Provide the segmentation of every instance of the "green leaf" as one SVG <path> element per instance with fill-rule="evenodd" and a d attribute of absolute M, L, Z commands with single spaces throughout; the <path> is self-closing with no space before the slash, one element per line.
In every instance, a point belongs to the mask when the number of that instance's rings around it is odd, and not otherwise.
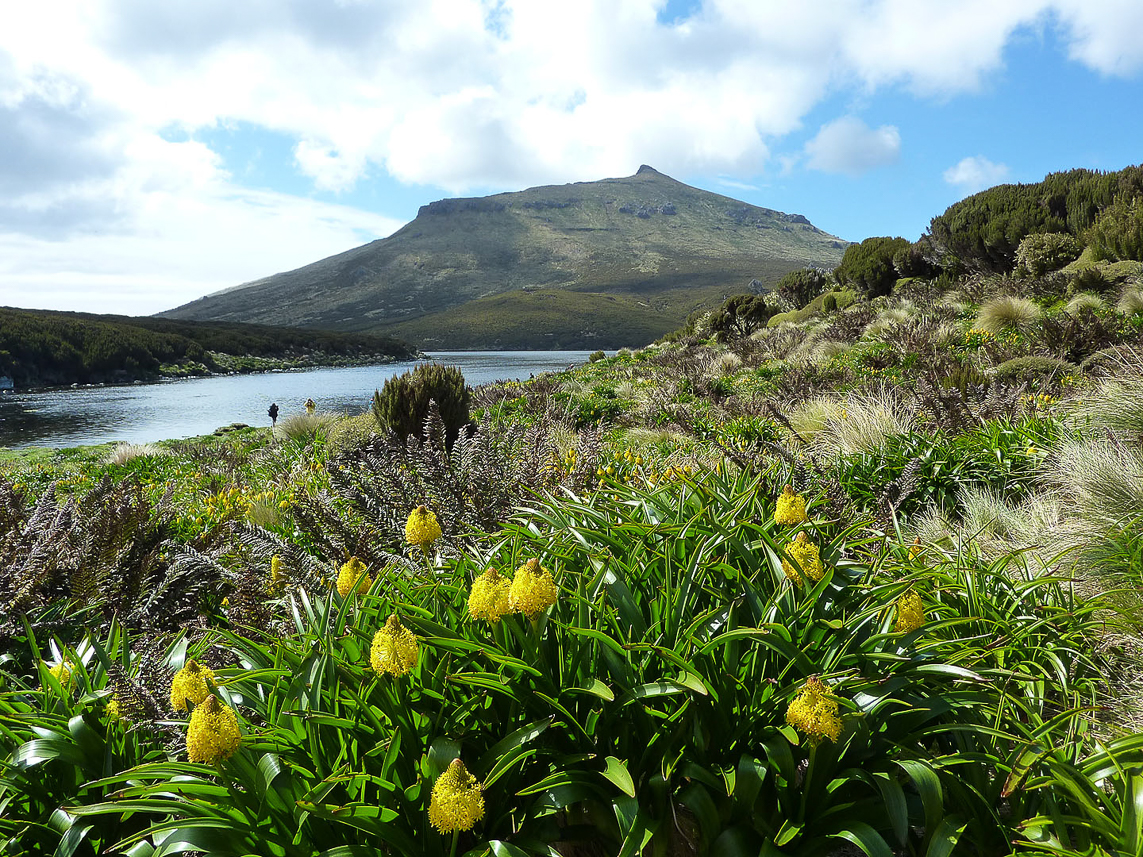
<path fill-rule="evenodd" d="M 960 837 L 968 825 L 967 821 L 957 824 L 961 820 L 956 816 L 951 816 L 943 819 L 930 838 L 928 847 L 925 853 L 925 857 L 948 857 L 953 851 Z"/>
<path fill-rule="evenodd" d="M 870 857 L 893 857 L 893 853 L 886 842 L 876 830 L 864 822 L 852 822 L 849 828 L 833 835 L 834 837 L 845 839 L 858 847 Z"/>
<path fill-rule="evenodd" d="M 609 756 L 605 758 L 606 768 L 602 773 L 603 777 L 610 781 L 623 792 L 631 797 L 635 797 L 635 784 L 627 768 L 626 763 L 613 756 Z"/>
<path fill-rule="evenodd" d="M 494 857 L 529 857 L 528 854 L 515 846 L 500 840 L 490 840 L 488 844 Z"/>
<path fill-rule="evenodd" d="M 938 775 L 927 763 L 919 760 L 898 760 L 897 763 L 911 778 L 921 798 L 924 809 L 925 819 L 925 830 L 929 832 L 936 831 L 943 817 L 943 792 Z"/>
<path fill-rule="evenodd" d="M 533 740 L 546 731 L 553 724 L 554 716 L 544 718 L 538 719 L 516 730 L 498 742 L 479 759 L 471 769 L 475 775 L 480 776 L 484 772 L 497 765 L 498 760 L 507 753 Z M 486 781 L 485 785 L 491 784 Z"/>
<path fill-rule="evenodd" d="M 886 812 L 893 827 L 894 834 L 901 845 L 905 845 L 908 832 L 908 815 L 907 804 L 903 788 L 897 778 L 891 774 L 883 772 L 874 774 L 874 779 L 879 789 Z"/>

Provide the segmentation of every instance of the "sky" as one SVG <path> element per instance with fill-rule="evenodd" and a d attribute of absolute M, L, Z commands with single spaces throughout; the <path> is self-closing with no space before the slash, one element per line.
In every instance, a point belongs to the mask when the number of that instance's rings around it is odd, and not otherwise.
<path fill-rule="evenodd" d="M 0 305 L 143 315 L 161 311 L 217 290 L 301 266 L 392 233 L 429 201 L 634 174 L 642 163 L 689 184 L 772 209 L 805 215 L 819 228 L 853 242 L 878 234 L 919 238 L 933 217 L 967 195 L 1002 182 L 1037 182 L 1049 173 L 1079 167 L 1113 171 L 1143 160 L 1143 3 L 1138 0 L 397 0 L 36 0 L 0 0 Z"/>

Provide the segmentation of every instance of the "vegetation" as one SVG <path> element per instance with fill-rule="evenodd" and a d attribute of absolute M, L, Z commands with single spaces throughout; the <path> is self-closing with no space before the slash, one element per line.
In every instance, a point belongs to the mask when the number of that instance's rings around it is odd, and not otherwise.
<path fill-rule="evenodd" d="M 711 326 L 712 313 L 656 345 L 597 358 L 571 371 L 467 390 L 455 374 L 377 392 L 378 402 L 427 403 L 415 431 L 390 431 L 372 417 L 321 416 L 290 432 L 247 429 L 223 436 L 137 447 L 0 453 L 0 815 L 0 850 L 14 853 L 288 855 L 760 855 L 1134 854 L 1143 849 L 1137 811 L 1143 762 L 1143 316 L 1117 309 L 1113 297 L 1075 304 L 1070 270 L 896 276 L 887 295 L 826 290 L 782 323 Z M 451 438 L 446 398 L 464 389 L 468 427 Z M 1117 269 L 1106 274 L 1109 290 L 1139 289 Z M 754 297 L 720 306 L 751 312 Z"/>
<path fill-rule="evenodd" d="M 447 442 L 450 448 L 469 421 L 469 390 L 459 367 L 434 364 L 419 364 L 413 370 L 387 379 L 382 389 L 374 392 L 372 412 L 382 430 L 393 432 L 400 437 L 419 434 L 429 413 L 430 403 L 435 404 L 445 428 Z"/>
<path fill-rule="evenodd" d="M 321 365 L 351 362 L 377 362 L 414 357 L 415 351 L 393 338 L 229 323 L 175 321 L 164 319 L 0 308 L 0 376 L 9 376 L 17 387 L 116 382 L 226 371 L 248 371 L 294 365 Z"/>
<path fill-rule="evenodd" d="M 889 293 L 898 277 L 893 258 L 910 246 L 904 238 L 868 238 L 858 244 L 849 245 L 841 261 L 833 273 L 841 285 L 851 287 L 866 297 L 875 297 Z"/>

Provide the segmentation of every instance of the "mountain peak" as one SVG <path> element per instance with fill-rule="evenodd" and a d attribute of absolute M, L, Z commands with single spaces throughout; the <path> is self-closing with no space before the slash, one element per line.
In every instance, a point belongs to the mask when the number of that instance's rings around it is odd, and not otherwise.
<path fill-rule="evenodd" d="M 657 175 L 664 175 L 649 165 L 643 164 L 638 169 L 636 173 L 637 176 L 646 174 Z"/>

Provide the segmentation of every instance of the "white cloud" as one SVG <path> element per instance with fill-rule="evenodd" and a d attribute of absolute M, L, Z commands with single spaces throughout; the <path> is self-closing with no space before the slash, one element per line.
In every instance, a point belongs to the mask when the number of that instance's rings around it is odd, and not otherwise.
<path fill-rule="evenodd" d="M 1143 69 L 1143 5 L 1136 0 L 820 0 L 782 4 L 743 0 L 703 0 L 696 13 L 669 25 L 657 20 L 663 0 L 582 0 L 570 4 L 533 0 L 429 0 L 419 3 L 318 2 L 314 0 L 199 0 L 193 4 L 132 0 L 55 0 L 7 5 L 0 36 L 0 181 L 0 231 L 38 263 L 31 241 L 110 233 L 125 241 L 148 235 L 199 266 L 194 282 L 231 285 L 249 268 L 239 259 L 234 273 L 212 269 L 212 253 L 161 229 L 188 223 L 167 216 L 161 206 L 197 205 L 201 223 L 250 217 L 267 204 L 242 190 L 208 150 L 163 148 L 158 134 L 171 127 L 194 133 L 222 126 L 256 127 L 291 140 L 292 168 L 320 191 L 346 191 L 372 173 L 459 193 L 629 174 L 642 162 L 667 172 L 745 177 L 804 168 L 855 174 L 896 160 L 901 137 L 892 125 L 871 129 L 852 116 L 830 123 L 807 145 L 803 161 L 770 155 L 824 98 L 839 91 L 868 94 L 890 86 L 941 99 L 980 88 L 1003 69 L 1005 48 L 1020 30 L 1056 27 L 1070 59 L 1108 75 L 1132 75 Z M 317 227 L 317 234 L 346 236 L 375 216 L 341 209 L 340 226 Z M 270 208 L 321 220 L 315 203 L 279 197 Z M 169 183 L 191 188 L 172 197 Z"/>
<path fill-rule="evenodd" d="M 872 169 L 893 164 L 899 159 L 901 142 L 897 127 L 885 125 L 873 130 L 857 117 L 847 116 L 823 125 L 816 136 L 806 143 L 807 167 L 820 171 L 858 176 Z"/>
<path fill-rule="evenodd" d="M 972 156 L 964 158 L 955 165 L 944 171 L 943 176 L 946 183 L 957 187 L 967 194 L 975 193 L 1003 182 L 1009 175 L 1008 165 L 995 163 L 982 156 Z"/>

